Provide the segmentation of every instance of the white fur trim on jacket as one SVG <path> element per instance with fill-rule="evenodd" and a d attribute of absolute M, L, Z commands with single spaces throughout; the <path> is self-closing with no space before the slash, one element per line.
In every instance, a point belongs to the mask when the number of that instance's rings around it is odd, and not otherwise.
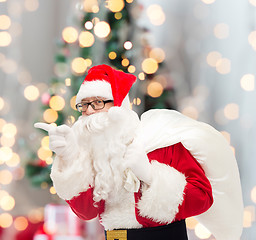
<path fill-rule="evenodd" d="M 110 83 L 106 82 L 108 81 L 100 80 L 93 80 L 95 81 L 91 81 L 85 82 L 81 85 L 79 90 L 77 94 L 76 100 L 76 104 L 81 102 L 82 99 L 89 97 L 95 97 L 100 96 L 98 97 L 103 97 L 109 100 L 113 100 L 113 97 Z"/>
<path fill-rule="evenodd" d="M 172 167 L 165 164 L 162 164 L 156 161 L 152 161 L 152 171 L 153 179 L 149 187 L 145 183 L 142 188 L 142 197 L 138 203 L 138 207 L 140 215 L 154 220 L 154 221 L 162 223 L 171 223 L 174 219 L 178 211 L 178 207 L 183 201 L 183 193 L 187 182 L 185 176 Z"/>
<path fill-rule="evenodd" d="M 92 167 L 89 161 L 85 161 L 86 154 L 82 153 L 79 158 L 73 160 L 71 164 L 63 169 L 59 169 L 59 163 L 61 159 L 57 156 L 56 156 L 52 166 L 51 173 L 50 175 L 52 179 L 54 187 L 59 197 L 65 200 L 71 200 L 74 196 L 78 196 L 81 192 L 88 190 L 89 186 L 93 184 Z M 86 172 L 83 170 L 86 169 Z"/>

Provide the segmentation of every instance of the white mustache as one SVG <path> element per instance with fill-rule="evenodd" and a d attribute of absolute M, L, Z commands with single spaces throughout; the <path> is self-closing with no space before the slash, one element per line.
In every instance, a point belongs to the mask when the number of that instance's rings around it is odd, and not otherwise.
<path fill-rule="evenodd" d="M 81 128 L 82 129 L 86 128 L 87 131 L 91 133 L 97 133 L 101 132 L 110 124 L 109 121 L 108 113 L 106 112 L 99 112 L 101 113 L 94 114 L 87 116 L 80 116 L 78 120 L 77 119 L 77 124 L 79 124 Z"/>

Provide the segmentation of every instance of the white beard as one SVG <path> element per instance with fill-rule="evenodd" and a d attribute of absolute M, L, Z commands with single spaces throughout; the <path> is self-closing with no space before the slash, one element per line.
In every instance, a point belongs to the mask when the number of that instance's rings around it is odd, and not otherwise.
<path fill-rule="evenodd" d="M 78 138 L 79 147 L 81 153 L 86 152 L 85 156 L 90 159 L 84 159 L 84 161 L 90 161 L 93 169 L 92 176 L 94 180 L 93 200 L 97 202 L 108 199 L 109 193 L 117 193 L 120 188 L 123 187 L 124 169 L 123 165 L 125 152 L 127 147 L 132 141 L 135 135 L 135 131 L 139 123 L 139 120 L 137 114 L 131 110 L 121 108 L 113 107 L 107 112 L 101 112 L 87 116 L 81 116 L 72 128 L 73 128 L 75 133 Z"/>

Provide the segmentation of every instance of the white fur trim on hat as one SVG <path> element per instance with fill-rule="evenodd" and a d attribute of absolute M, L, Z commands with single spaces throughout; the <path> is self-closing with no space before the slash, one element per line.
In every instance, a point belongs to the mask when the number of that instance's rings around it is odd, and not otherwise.
<path fill-rule="evenodd" d="M 171 223 L 174 219 L 178 211 L 179 205 L 181 205 L 183 201 L 183 196 L 185 187 L 187 183 L 184 175 L 176 170 L 176 169 L 165 164 L 160 163 L 156 161 L 152 161 L 153 180 L 149 187 L 143 183 L 142 192 L 142 196 L 138 204 L 139 214 L 144 217 L 150 218 L 157 222 L 164 223 Z"/>
<path fill-rule="evenodd" d="M 108 81 L 100 80 L 95 80 L 93 81 L 85 81 L 81 86 L 77 94 L 76 100 L 76 104 L 81 102 L 82 99 L 90 97 L 103 97 L 109 100 L 113 100 L 113 97 L 110 83 L 106 82 Z"/>
<path fill-rule="evenodd" d="M 130 101 L 129 98 L 129 94 L 127 94 L 125 98 L 124 98 L 122 102 L 121 107 L 123 107 L 127 109 L 131 109 Z"/>

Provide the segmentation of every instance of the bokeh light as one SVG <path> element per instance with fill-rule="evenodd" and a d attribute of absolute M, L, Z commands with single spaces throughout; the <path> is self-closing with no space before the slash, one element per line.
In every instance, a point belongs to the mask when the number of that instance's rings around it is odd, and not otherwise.
<path fill-rule="evenodd" d="M 165 14 L 161 6 L 157 4 L 153 4 L 148 7 L 146 13 L 147 11 L 147 17 L 148 15 L 150 22 L 154 25 L 158 25 L 156 26 L 163 24 L 165 21 Z"/>
<path fill-rule="evenodd" d="M 107 22 L 103 21 L 99 21 L 98 24 L 97 22 L 94 28 L 94 32 L 97 37 L 101 38 L 105 38 L 109 35 L 111 30 L 109 24 Z"/>
<path fill-rule="evenodd" d="M 161 83 L 161 84 L 165 89 L 167 86 L 167 81 L 166 76 L 160 74 L 156 75 L 153 79 L 154 80 L 160 83 Z"/>
<path fill-rule="evenodd" d="M 195 108 L 197 107 L 191 106 L 187 106 L 182 110 L 182 114 L 183 114 L 193 119 L 198 119 L 199 113 L 197 109 Z"/>
<path fill-rule="evenodd" d="M 67 86 L 71 86 L 71 78 L 66 78 L 65 81 L 65 85 Z"/>
<path fill-rule="evenodd" d="M 141 80 L 145 80 L 145 73 L 142 72 L 138 74 L 138 78 Z"/>
<path fill-rule="evenodd" d="M 248 41 L 251 46 L 252 46 L 255 51 L 256 49 L 256 31 L 252 31 L 249 35 L 248 37 Z"/>
<path fill-rule="evenodd" d="M 93 23 L 91 21 L 87 21 L 87 23 L 86 21 L 84 25 L 87 30 L 91 30 L 93 27 Z"/>
<path fill-rule="evenodd" d="M 85 60 L 87 67 L 90 67 L 92 64 L 92 60 L 88 58 L 86 59 Z"/>
<path fill-rule="evenodd" d="M 134 98 L 133 100 L 133 104 L 136 105 L 140 105 L 141 103 L 141 99 L 139 98 Z"/>
<path fill-rule="evenodd" d="M 128 41 L 127 40 L 124 44 L 124 48 L 127 50 L 130 50 L 133 46 L 132 42 Z"/>
<path fill-rule="evenodd" d="M 53 158 L 52 157 L 48 157 L 45 161 L 47 165 L 51 165 L 53 162 Z"/>
<path fill-rule="evenodd" d="M 123 7 L 124 9 L 125 3 L 124 5 L 124 0 L 108 0 L 107 2 L 107 6 L 105 7 L 109 8 L 110 11 L 114 12 L 118 12 L 122 11 Z"/>
<path fill-rule="evenodd" d="M 65 42 L 69 43 L 73 43 L 76 42 L 76 41 L 78 37 L 78 31 L 73 27 L 68 27 L 64 28 L 62 32 L 62 36 Z"/>
<path fill-rule="evenodd" d="M 229 59 L 225 58 L 222 58 L 218 60 L 216 64 L 216 68 L 217 72 L 219 72 L 221 74 L 228 74 L 231 70 L 231 63 Z"/>
<path fill-rule="evenodd" d="M 211 4 L 215 2 L 215 0 L 200 0 L 204 3 L 207 4 Z"/>
<path fill-rule="evenodd" d="M 39 97 L 39 91 L 37 87 L 33 85 L 31 85 L 27 86 L 24 90 L 24 96 L 27 100 L 32 101 L 34 101 L 38 99 Z"/>
<path fill-rule="evenodd" d="M 0 15 L 0 30 L 6 30 L 10 27 L 11 23 L 11 20 L 9 16 L 5 15 Z"/>
<path fill-rule="evenodd" d="M 159 63 L 163 62 L 165 58 L 165 51 L 164 53 L 163 49 L 159 48 L 154 48 L 150 51 L 149 56 L 149 57 L 154 59 Z"/>
<path fill-rule="evenodd" d="M 3 197 L 0 200 L 0 207 L 5 211 L 9 211 L 13 209 L 15 205 L 15 200 L 12 196 L 8 195 Z"/>
<path fill-rule="evenodd" d="M 222 56 L 219 52 L 215 51 L 211 51 L 213 52 L 209 52 L 207 56 L 207 60 L 206 58 L 208 64 L 212 67 L 216 67 L 217 62 L 222 58 Z"/>
<path fill-rule="evenodd" d="M 99 10 L 98 1 L 96 0 L 83 0 L 84 11 L 87 12 L 97 13 Z"/>
<path fill-rule="evenodd" d="M 0 190 L 0 198 L 1 200 L 4 196 L 8 196 L 10 194 L 8 192 L 4 190 Z"/>
<path fill-rule="evenodd" d="M 163 92 L 163 88 L 161 84 L 157 82 L 151 81 L 153 82 L 150 82 L 147 88 L 147 91 L 148 95 L 154 98 L 161 96 Z"/>
<path fill-rule="evenodd" d="M 1 143 L 3 147 L 11 147 L 13 146 L 15 142 L 15 138 L 13 137 L 1 136 L 0 140 L 0 144 Z"/>
<path fill-rule="evenodd" d="M 114 60 L 117 56 L 117 54 L 115 52 L 111 51 L 108 56 L 109 56 L 109 59 Z"/>
<path fill-rule="evenodd" d="M 94 36 L 91 32 L 87 31 L 82 31 L 79 36 L 79 43 L 81 47 L 90 47 L 94 44 L 94 40 L 95 42 Z"/>
<path fill-rule="evenodd" d="M 17 153 L 13 153 L 11 158 L 6 162 L 6 165 L 10 167 L 17 167 L 20 163 L 20 158 L 18 154 Z"/>
<path fill-rule="evenodd" d="M 44 220 L 44 208 L 36 208 L 38 209 L 33 209 L 28 212 L 28 218 L 30 222 L 35 224 L 36 223 L 40 222 Z"/>
<path fill-rule="evenodd" d="M 210 231 L 205 227 L 202 224 L 198 223 L 195 227 L 195 233 L 198 238 L 203 239 L 208 239 L 211 235 Z"/>
<path fill-rule="evenodd" d="M 59 96 L 55 96 L 51 97 L 51 98 L 49 102 L 49 105 L 52 109 L 56 111 L 60 111 L 63 110 L 63 109 L 65 105 L 65 101 L 63 97 Z"/>
<path fill-rule="evenodd" d="M 76 96 L 73 96 L 70 100 L 69 102 L 72 109 L 73 108 L 75 111 L 76 109 Z"/>
<path fill-rule="evenodd" d="M 52 155 L 52 151 L 48 148 L 49 149 L 42 147 L 38 149 L 37 153 L 38 157 L 42 160 L 46 160 L 46 159 L 51 157 Z"/>
<path fill-rule="evenodd" d="M 255 185 L 251 191 L 251 199 L 255 204 L 256 202 L 256 187 Z"/>
<path fill-rule="evenodd" d="M 49 148 L 49 136 L 44 136 L 41 141 L 41 146 L 45 148 Z"/>
<path fill-rule="evenodd" d="M 1 133 L 4 126 L 5 126 L 6 122 L 4 119 L 0 118 L 0 131 Z"/>
<path fill-rule="evenodd" d="M 4 99 L 0 97 L 0 112 L 4 107 Z"/>
<path fill-rule="evenodd" d="M 72 70 L 76 75 L 80 75 L 84 74 L 87 68 L 87 65 L 85 59 L 81 57 L 78 57 L 73 59 L 71 64 Z"/>
<path fill-rule="evenodd" d="M 130 61 L 126 58 L 122 60 L 121 63 L 123 66 L 128 66 L 130 62 L 128 62 Z"/>
<path fill-rule="evenodd" d="M 2 64 L 2 68 L 3 72 L 5 72 L 7 74 L 11 74 L 16 72 L 18 68 L 18 66 L 17 62 L 12 59 L 6 59 Z M 0 40 L 1 42 L 1 37 Z"/>
<path fill-rule="evenodd" d="M 252 74 L 246 74 L 241 78 L 240 82 L 242 90 L 243 88 L 246 91 L 254 91 L 255 89 L 255 76 Z"/>
<path fill-rule="evenodd" d="M 234 120 L 238 118 L 239 118 L 239 107 L 238 105 L 234 103 L 229 103 L 231 104 L 227 104 L 224 108 L 224 114 L 226 118 L 230 120 Z"/>
<path fill-rule="evenodd" d="M 4 31 L 2 32 L 0 32 L 0 47 L 4 47 L 9 46 L 12 40 L 11 36 L 8 32 Z"/>
<path fill-rule="evenodd" d="M 136 71 L 136 67 L 134 65 L 130 65 L 127 70 L 128 70 L 129 73 L 134 73 Z"/>
<path fill-rule="evenodd" d="M 42 182 L 40 186 L 42 189 L 47 189 L 48 187 L 48 183 L 46 182 Z"/>
<path fill-rule="evenodd" d="M 43 114 L 43 116 L 44 120 L 48 123 L 52 123 L 56 121 L 58 117 L 58 114 L 55 110 L 51 109 L 46 109 Z"/>
<path fill-rule="evenodd" d="M 188 229 L 194 230 L 196 226 L 198 223 L 198 222 L 195 218 L 191 217 L 190 217 L 186 219 L 186 225 Z"/>
<path fill-rule="evenodd" d="M 116 12 L 114 15 L 114 17 L 118 20 L 120 20 L 122 17 L 122 13 L 120 12 Z"/>
<path fill-rule="evenodd" d="M 14 221 L 14 226 L 16 230 L 20 231 L 24 231 L 28 226 L 28 221 L 25 217 L 19 216 L 21 217 L 17 217 Z"/>
<path fill-rule="evenodd" d="M 249 0 L 249 3 L 256 7 L 256 0 Z"/>
<path fill-rule="evenodd" d="M 11 226 L 13 222 L 13 220 L 12 216 L 8 213 L 4 213 L 0 214 L 0 227 L 5 228 L 7 228 Z"/>
<path fill-rule="evenodd" d="M 152 58 L 147 58 L 143 60 L 142 65 L 142 69 L 145 73 L 150 74 L 151 74 L 155 73 L 158 69 L 158 64 L 156 60 Z"/>
<path fill-rule="evenodd" d="M 1 161 L 4 161 L 5 162 L 9 160 L 10 159 L 11 159 L 13 152 L 11 148 L 7 147 L 1 147 L 0 150 L 0 157 Z"/>
<path fill-rule="evenodd" d="M 16 135 L 17 133 L 17 128 L 14 124 L 10 123 L 6 123 L 2 128 L 2 134 L 7 137 L 12 137 Z"/>
<path fill-rule="evenodd" d="M 228 37 L 229 35 L 229 25 L 228 25 L 224 23 L 219 23 L 221 24 L 217 24 L 214 28 L 214 34 L 217 38 L 222 39 L 224 39 Z"/>
<path fill-rule="evenodd" d="M 30 12 L 36 11 L 38 9 L 39 5 L 39 4 L 38 0 L 25 0 L 24 5 L 25 9 Z"/>
<path fill-rule="evenodd" d="M 10 184 L 13 179 L 12 173 L 8 170 L 1 170 L 0 173 L 0 184 L 6 185 Z"/>
<path fill-rule="evenodd" d="M 246 206 L 244 209 L 243 227 L 246 228 L 250 228 L 252 225 L 252 223 L 255 219 L 255 207 L 253 206 Z"/>
<path fill-rule="evenodd" d="M 52 186 L 49 190 L 51 194 L 56 194 L 56 191 L 54 187 Z"/>

